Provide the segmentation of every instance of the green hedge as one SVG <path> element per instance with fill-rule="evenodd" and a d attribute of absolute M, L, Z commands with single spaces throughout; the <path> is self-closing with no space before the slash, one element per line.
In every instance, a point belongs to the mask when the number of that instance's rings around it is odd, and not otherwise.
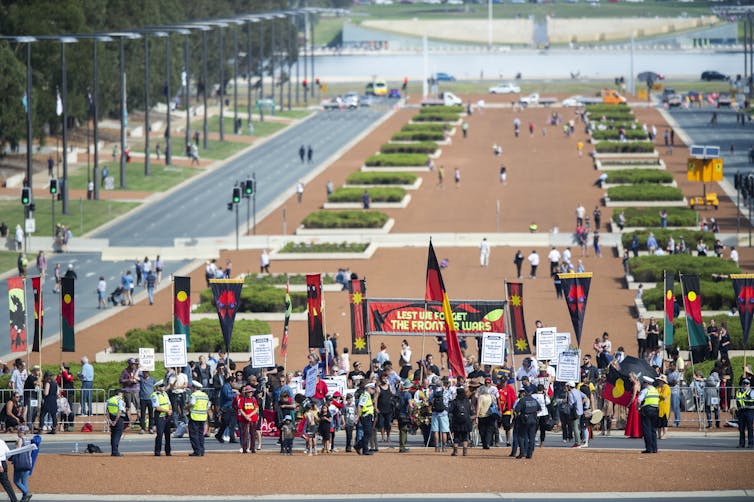
<path fill-rule="evenodd" d="M 596 140 L 620 140 L 620 133 L 618 129 L 598 130 L 591 131 L 592 138 Z M 649 135 L 642 130 L 644 129 L 627 129 L 625 132 L 625 136 L 627 140 L 647 140 Z"/>
<path fill-rule="evenodd" d="M 590 114 L 589 117 L 590 121 L 595 122 L 600 122 L 605 123 L 610 122 L 614 123 L 623 122 L 632 122 L 636 120 L 634 114 L 630 110 L 626 112 L 621 110 L 616 110 L 614 111 L 606 111 L 602 113 L 594 114 Z"/>
<path fill-rule="evenodd" d="M 438 132 L 442 133 L 446 131 L 450 130 L 450 128 L 447 124 L 427 123 L 407 123 L 401 128 L 400 132 L 413 132 L 417 131 L 426 132 Z"/>
<path fill-rule="evenodd" d="M 463 105 L 442 105 L 438 106 L 433 106 L 421 107 L 419 111 L 419 115 L 428 115 L 437 113 L 441 113 L 445 114 L 449 113 L 458 114 L 463 113 L 465 110 Z"/>
<path fill-rule="evenodd" d="M 638 184 L 648 183 L 652 184 L 671 183 L 674 179 L 672 174 L 664 170 L 635 168 L 633 169 L 624 169 L 607 172 L 608 176 L 607 183 Z"/>
<path fill-rule="evenodd" d="M 650 142 L 634 142 L 630 143 L 624 142 L 618 142 L 604 141 L 595 145 L 595 150 L 599 153 L 653 153 L 655 150 L 654 144 Z"/>
<path fill-rule="evenodd" d="M 700 282 L 702 306 L 703 310 L 728 310 L 735 302 L 734 293 L 730 281 L 705 281 Z M 649 310 L 664 310 L 664 288 L 661 286 L 653 288 L 644 291 L 642 298 L 645 306 Z M 674 293 L 676 297 L 680 299 L 683 297 L 680 283 L 676 282 Z"/>
<path fill-rule="evenodd" d="M 657 207 L 629 207 L 627 208 L 615 208 L 613 214 L 613 219 L 617 221 L 617 216 L 622 211 L 624 212 L 627 227 L 660 227 L 661 224 L 660 213 L 663 209 L 667 212 L 667 223 L 668 227 L 692 227 L 696 226 L 696 212 L 690 208 L 672 207 L 665 208 Z"/>
<path fill-rule="evenodd" d="M 389 218 L 387 214 L 377 211 L 347 210 L 320 210 L 309 214 L 302 222 L 305 228 L 329 229 L 348 228 L 381 228 L 386 224 Z"/>
<path fill-rule="evenodd" d="M 626 104 L 590 104 L 585 107 L 585 112 L 592 114 L 599 114 L 613 112 L 628 113 L 632 113 L 630 107 Z"/>
<path fill-rule="evenodd" d="M 718 327 L 724 322 L 727 323 L 727 328 L 731 338 L 731 346 L 729 350 L 743 350 L 743 337 L 742 330 L 739 318 L 724 314 L 713 316 L 702 316 L 706 326 L 713 317 Z M 688 350 L 688 337 L 685 317 L 674 320 L 675 331 L 674 332 L 674 345 L 683 350 Z M 735 373 L 735 380 L 734 385 L 738 385 L 738 379 L 742 372 L 743 366 L 743 356 L 732 358 L 731 362 Z M 695 365 L 695 369 L 699 369 L 705 377 L 709 375 L 713 367 L 714 361 L 706 361 L 699 365 Z M 751 348 L 752 338 L 750 333 L 749 348 Z M 749 357 L 747 364 L 751 364 L 751 357 Z M 702 299 L 704 302 L 704 291 L 702 291 Z M 689 367 L 687 375 L 691 375 Z"/>
<path fill-rule="evenodd" d="M 400 131 L 394 134 L 391 139 L 393 141 L 441 141 L 445 140 L 445 134 L 443 130 L 437 131 L 422 130 L 418 131 Z M 383 151 L 385 151 L 383 147 Z"/>
<path fill-rule="evenodd" d="M 603 168 L 609 166 L 660 166 L 660 159 L 604 159 L 600 161 Z"/>
<path fill-rule="evenodd" d="M 328 196 L 328 202 L 338 203 L 351 202 L 361 202 L 365 189 L 369 194 L 372 202 L 398 202 L 402 201 L 406 194 L 406 190 L 400 187 L 376 187 L 364 189 L 353 187 L 341 187 Z"/>
<path fill-rule="evenodd" d="M 258 274 L 249 276 L 253 282 L 257 284 L 280 285 L 285 285 L 287 281 L 292 285 L 302 285 L 306 284 L 306 274 L 273 274 Z M 322 284 L 335 284 L 335 274 L 323 273 L 322 276 Z"/>
<path fill-rule="evenodd" d="M 411 153 L 381 154 L 374 155 L 366 159 L 365 164 L 367 166 L 375 167 L 388 166 L 392 167 L 399 166 L 425 166 L 428 158 L 427 154 Z"/>
<path fill-rule="evenodd" d="M 437 151 L 438 147 L 437 143 L 430 141 L 421 141 L 423 142 L 407 143 L 386 143 L 381 146 L 380 151 L 383 154 L 408 153 L 414 153 L 431 154 Z"/>
<path fill-rule="evenodd" d="M 256 282 L 253 276 L 248 276 L 245 281 L 238 304 L 238 312 L 252 312 L 283 313 L 285 309 L 285 289 L 273 285 Z M 208 288 L 200 292 L 200 304 L 196 307 L 195 312 L 206 313 L 215 313 L 216 309 L 213 303 L 213 292 Z M 305 312 L 307 299 L 305 292 L 290 292 L 293 312 Z M 193 339 L 193 322 L 192 324 L 192 341 Z"/>
<path fill-rule="evenodd" d="M 695 250 L 699 240 L 703 239 L 709 250 L 711 251 L 714 245 L 715 237 L 712 232 L 706 232 L 699 230 L 671 229 L 652 229 L 651 231 L 654 235 L 658 243 L 663 249 L 666 247 L 669 237 L 672 236 L 677 245 L 682 240 L 686 241 L 686 245 L 689 250 Z M 635 232 L 639 239 L 640 250 L 647 250 L 646 243 L 650 230 L 644 230 Z M 634 233 L 624 233 L 621 237 L 624 248 L 630 248 Z"/>
<path fill-rule="evenodd" d="M 415 116 L 411 119 L 415 122 L 455 122 L 459 120 L 459 115 L 455 113 L 442 113 L 437 111 L 433 109 L 431 113 L 422 113 Z"/>
<path fill-rule="evenodd" d="M 348 176 L 346 183 L 351 184 L 376 185 L 410 185 L 416 182 L 418 176 L 412 173 L 394 172 L 355 172 Z"/>
<path fill-rule="evenodd" d="M 350 243 L 346 242 L 336 243 L 329 242 L 319 243 L 300 243 L 288 242 L 284 247 L 280 249 L 279 253 L 361 253 L 368 247 L 368 243 Z"/>
<path fill-rule="evenodd" d="M 127 331 L 124 337 L 112 338 L 108 341 L 114 352 L 123 353 L 138 353 L 139 347 L 153 347 L 157 352 L 162 352 L 163 340 L 163 335 L 172 333 L 172 323 L 157 325 L 150 325 L 147 329 L 140 328 Z M 190 352 L 214 352 L 221 348 L 225 349 L 218 319 L 204 319 L 191 322 L 190 347 Z M 231 351 L 240 352 L 247 352 L 249 348 L 249 336 L 254 335 L 272 333 L 269 324 L 263 321 L 255 320 L 235 320 L 233 335 L 231 342 Z M 283 289 L 275 288 L 280 294 L 279 300 L 282 308 L 285 293 Z M 202 292 L 203 300 L 206 294 L 209 289 Z M 306 305 L 306 297 L 304 293 L 303 304 Z"/>
<path fill-rule="evenodd" d="M 702 375 L 706 377 L 711 374 L 714 367 L 715 361 L 710 360 L 695 364 L 693 368 L 688 363 L 685 370 L 685 381 L 689 382 L 693 381 L 693 370 L 699 370 Z M 731 340 L 732 350 L 739 350 L 743 348 L 742 334 L 734 338 L 733 324 L 738 324 L 740 332 L 740 322 L 736 317 L 727 318 L 727 324 L 728 330 L 731 335 Z M 744 360 L 744 356 L 736 356 L 730 358 L 731 367 L 734 374 L 734 385 L 738 386 L 739 377 L 743 374 Z M 750 356 L 747 360 L 747 365 L 752 365 Z M 686 340 L 684 348 L 688 345 Z M 685 336 L 685 324 L 684 326 L 684 337 Z M 751 347 L 751 340 L 748 345 Z"/>
<path fill-rule="evenodd" d="M 623 185 L 609 188 L 607 191 L 608 196 L 611 201 L 679 201 L 683 200 L 683 193 L 679 188 L 675 187 L 660 185 L 654 185 L 646 184 L 628 185 Z"/>
<path fill-rule="evenodd" d="M 675 255 L 653 256 L 642 256 L 631 258 L 629 262 L 629 269 L 636 282 L 662 282 L 665 270 L 686 274 L 698 274 L 700 279 L 711 280 L 713 274 L 726 275 L 736 273 L 740 273 L 740 269 L 732 261 L 714 256 L 695 256 L 688 254 L 679 254 Z"/>

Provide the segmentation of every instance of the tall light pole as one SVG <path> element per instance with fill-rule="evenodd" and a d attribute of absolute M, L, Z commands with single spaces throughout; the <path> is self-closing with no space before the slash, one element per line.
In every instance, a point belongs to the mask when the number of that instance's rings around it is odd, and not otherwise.
<path fill-rule="evenodd" d="M 259 22 L 258 18 L 249 17 L 247 20 L 247 57 L 246 61 L 247 79 L 247 118 L 248 124 L 252 124 L 252 110 L 253 112 L 252 103 L 252 63 L 251 65 L 252 57 L 252 37 L 251 39 L 252 24 Z M 248 131 L 252 131 L 250 127 Z"/>
<path fill-rule="evenodd" d="M 26 103 L 26 152 L 27 156 L 26 163 L 26 177 L 30 186 L 32 186 L 32 179 L 33 173 L 32 166 L 33 144 L 33 133 L 32 122 L 33 118 L 32 81 L 31 50 L 31 44 L 37 41 L 36 37 L 27 36 L 15 37 L 16 43 L 26 43 L 26 87 L 25 91 Z"/>
<path fill-rule="evenodd" d="M 293 34 L 292 25 L 296 19 L 295 15 L 291 13 L 291 18 L 286 17 L 287 32 L 286 30 L 287 38 L 286 52 L 287 72 L 287 76 L 288 80 L 287 85 L 287 106 L 288 110 L 291 110 L 292 91 L 292 70 L 292 32 Z"/>
<path fill-rule="evenodd" d="M 68 172 L 67 124 L 67 68 L 65 56 L 65 46 L 70 43 L 75 43 L 78 41 L 75 37 L 59 37 L 58 40 L 61 44 L 61 48 L 62 98 L 63 109 L 62 118 L 63 152 L 63 168 L 62 199 L 62 214 L 68 214 L 68 181 L 67 176 Z"/>
<path fill-rule="evenodd" d="M 93 132 L 93 147 L 94 151 L 93 160 L 93 173 L 94 189 L 93 196 L 95 200 L 99 200 L 100 185 L 98 181 L 99 165 L 99 159 L 98 110 L 99 83 L 98 74 L 98 57 L 97 48 L 98 42 L 110 42 L 114 39 L 107 35 L 99 35 L 93 37 L 93 77 L 92 110 Z"/>
<path fill-rule="evenodd" d="M 126 82 L 125 59 L 125 40 L 141 39 L 141 35 L 134 33 L 118 33 L 110 35 L 119 37 L 120 86 L 120 143 L 121 149 L 120 154 L 119 187 L 124 190 L 127 186 L 126 173 L 126 139 L 127 117 L 127 103 Z"/>
<path fill-rule="evenodd" d="M 223 29 L 229 27 L 228 23 L 219 21 L 205 23 L 218 28 L 219 56 L 220 67 L 219 70 L 219 88 L 220 106 L 219 129 L 219 140 L 224 142 L 224 114 L 225 68 L 224 43 L 224 36 Z"/>
<path fill-rule="evenodd" d="M 208 104 L 207 93 L 209 88 L 207 60 L 207 33 L 211 28 L 205 26 L 200 28 L 202 31 L 202 79 L 204 84 L 203 97 L 203 147 L 205 150 L 208 146 Z"/>

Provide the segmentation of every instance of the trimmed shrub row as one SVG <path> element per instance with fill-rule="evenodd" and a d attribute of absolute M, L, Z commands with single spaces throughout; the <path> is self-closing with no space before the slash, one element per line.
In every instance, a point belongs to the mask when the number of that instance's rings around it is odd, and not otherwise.
<path fill-rule="evenodd" d="M 252 275 L 245 280 L 238 304 L 237 312 L 252 312 L 281 313 L 285 312 L 285 289 L 266 284 L 256 283 Z M 195 311 L 206 313 L 215 313 L 216 309 L 213 303 L 214 299 L 211 289 L 207 288 L 200 293 L 200 302 Z M 293 312 L 302 312 L 306 310 L 307 296 L 305 292 L 290 292 Z M 193 349 L 193 322 L 191 332 Z"/>
<path fill-rule="evenodd" d="M 378 187 L 365 189 L 352 187 L 340 187 L 328 196 L 328 201 L 333 203 L 356 202 L 361 202 L 364 191 L 368 192 L 372 202 L 400 202 L 405 196 L 406 190 L 399 187 Z"/>
<path fill-rule="evenodd" d="M 683 193 L 679 188 L 653 184 L 643 184 L 618 186 L 609 188 L 607 192 L 608 196 L 611 201 L 679 201 L 683 200 Z"/>
<path fill-rule="evenodd" d="M 412 153 L 397 153 L 393 154 L 379 154 L 371 156 L 365 160 L 365 165 L 368 166 L 374 167 L 389 166 L 424 166 L 428 158 L 426 154 Z"/>
<path fill-rule="evenodd" d="M 721 281 L 717 282 L 709 281 L 701 281 L 700 286 L 702 305 L 703 310 L 727 310 L 735 304 L 734 292 L 730 281 Z M 642 298 L 645 306 L 648 310 L 664 310 L 664 287 L 659 287 L 651 288 L 645 291 Z M 674 288 L 675 297 L 681 302 L 682 297 L 682 288 L 678 281 Z"/>
<path fill-rule="evenodd" d="M 603 113 L 612 112 L 632 113 L 630 107 L 626 104 L 616 104 L 612 105 L 608 104 L 590 104 L 585 107 L 586 112 L 592 114 L 599 114 Z"/>
<path fill-rule="evenodd" d="M 667 225 L 670 227 L 692 227 L 696 226 L 696 212 L 688 208 L 674 207 L 663 208 L 659 207 L 629 207 L 627 208 L 615 208 L 613 219 L 617 221 L 617 216 L 622 210 L 624 213 L 627 227 L 660 227 L 661 223 L 660 215 L 660 211 L 664 209 L 667 213 Z"/>
<path fill-rule="evenodd" d="M 445 133 L 441 130 L 439 131 L 420 130 L 416 131 L 400 131 L 394 134 L 391 139 L 393 141 L 443 141 L 445 138 Z"/>
<path fill-rule="evenodd" d="M 444 132 L 450 129 L 447 124 L 425 123 L 407 123 L 402 127 L 400 132 L 426 131 L 429 132 Z"/>
<path fill-rule="evenodd" d="M 350 243 L 346 242 L 336 243 L 329 242 L 321 243 L 299 243 L 289 242 L 279 251 L 282 253 L 361 253 L 368 247 L 368 243 Z"/>
<path fill-rule="evenodd" d="M 387 214 L 377 211 L 347 210 L 321 210 L 311 213 L 305 217 L 302 222 L 305 228 L 331 229 L 348 228 L 381 228 L 386 224 L 389 218 Z"/>
<path fill-rule="evenodd" d="M 660 163 L 659 159 L 606 159 L 601 161 L 601 165 L 604 167 L 611 166 L 659 166 Z"/>
<path fill-rule="evenodd" d="M 443 113 L 437 112 L 433 107 L 433 113 L 422 113 L 414 116 L 412 120 L 416 122 L 455 122 L 459 119 L 459 115 L 455 113 Z"/>
<path fill-rule="evenodd" d="M 610 183 L 641 184 L 648 183 L 652 184 L 667 183 L 672 183 L 673 177 L 671 173 L 663 170 L 634 168 L 634 169 L 613 170 L 609 172 L 607 182 Z"/>
<path fill-rule="evenodd" d="M 653 153 L 655 149 L 654 144 L 650 142 L 637 142 L 629 143 L 605 141 L 606 142 L 601 142 L 595 145 L 595 150 L 599 153 Z"/>
<path fill-rule="evenodd" d="M 464 112 L 464 107 L 461 105 L 444 105 L 440 106 L 423 107 L 419 109 L 419 115 L 427 115 L 435 113 L 448 113 L 459 114 Z"/>
<path fill-rule="evenodd" d="M 598 130 L 591 131 L 592 138 L 596 140 L 616 140 L 620 139 L 620 133 L 618 129 Z M 647 140 L 649 135 L 642 130 L 644 129 L 625 129 L 625 138 L 628 140 Z"/>
<path fill-rule="evenodd" d="M 703 316 L 704 325 L 709 325 L 710 319 L 715 319 L 716 323 L 718 327 L 725 323 L 731 338 L 731 345 L 729 350 L 744 350 L 743 334 L 740 322 L 738 318 L 725 315 L 717 315 L 715 316 Z M 686 322 L 685 318 L 674 320 L 675 331 L 674 332 L 674 343 L 679 349 L 688 350 L 688 336 Z M 738 377 L 741 375 L 743 367 L 743 356 L 739 356 L 731 358 L 731 364 L 734 371 L 734 385 L 738 386 Z M 704 376 L 708 376 L 712 370 L 714 362 L 710 360 L 699 364 L 695 364 L 695 369 L 701 371 Z M 686 371 L 687 381 L 693 381 L 690 364 Z M 704 303 L 704 292 L 702 289 L 702 300 Z M 749 342 L 751 345 L 751 338 Z"/>
<path fill-rule="evenodd" d="M 715 240 L 715 235 L 711 232 L 706 232 L 699 230 L 684 230 L 678 229 L 674 230 L 666 229 L 652 229 L 651 231 L 654 235 L 659 245 L 665 250 L 669 238 L 671 235 L 677 245 L 682 240 L 686 242 L 687 249 L 695 250 L 699 240 L 703 240 L 709 249 L 711 250 Z M 644 230 L 628 234 L 624 233 L 621 238 L 624 248 L 630 249 L 634 233 L 639 238 L 639 250 L 647 250 L 646 243 L 650 230 Z"/>
<path fill-rule="evenodd" d="M 382 154 L 409 153 L 414 153 L 433 154 L 438 148 L 437 143 L 430 141 L 423 141 L 425 142 L 409 143 L 387 143 L 382 145 L 380 150 Z"/>
<path fill-rule="evenodd" d="M 725 275 L 735 273 L 740 273 L 740 269 L 733 261 L 713 256 L 694 256 L 687 254 L 679 254 L 677 255 L 653 256 L 641 256 L 629 259 L 629 269 L 636 282 L 659 282 L 663 280 L 664 271 L 668 270 L 686 274 L 698 274 L 700 279 L 711 280 L 713 275 Z"/>
<path fill-rule="evenodd" d="M 414 183 L 418 177 L 416 174 L 399 172 L 355 172 L 348 176 L 346 183 L 351 184 L 376 185 L 409 185 Z"/>

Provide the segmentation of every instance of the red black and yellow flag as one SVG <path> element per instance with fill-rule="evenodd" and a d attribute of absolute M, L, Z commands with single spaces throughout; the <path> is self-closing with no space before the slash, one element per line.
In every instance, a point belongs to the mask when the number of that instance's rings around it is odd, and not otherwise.
<path fill-rule="evenodd" d="M 61 347 L 63 352 L 75 352 L 75 334 L 74 330 L 75 322 L 75 300 L 74 289 L 75 279 L 64 277 L 61 280 L 61 322 L 62 342 Z"/>
<path fill-rule="evenodd" d="M 671 347 L 674 342 L 674 310 L 675 306 L 674 287 L 674 272 L 664 271 L 664 341 L 666 347 Z"/>
<path fill-rule="evenodd" d="M 41 277 L 32 277 L 32 286 L 34 302 L 34 334 L 32 352 L 39 352 L 43 335 L 44 319 L 43 297 L 41 281 Z"/>
<path fill-rule="evenodd" d="M 506 285 L 508 304 L 508 308 L 510 321 L 509 326 L 510 334 L 513 345 L 514 354 L 531 354 L 531 349 L 528 340 L 524 318 L 523 303 L 523 284 L 518 282 L 507 282 Z"/>
<path fill-rule="evenodd" d="M 607 375 L 602 397 L 607 400 L 622 406 L 628 406 L 632 397 L 633 388 L 633 384 L 629 378 L 625 377 L 613 367 L 611 366 Z"/>
<path fill-rule="evenodd" d="M 592 273 L 566 273 L 564 274 L 559 274 L 562 289 L 574 330 L 578 347 L 580 342 L 588 297 L 592 275 Z"/>
<path fill-rule="evenodd" d="M 466 378 L 466 374 L 464 362 L 457 335 L 457 331 L 451 307 L 442 277 L 438 261 L 434 250 L 430 240 L 429 247 L 426 280 L 425 301 L 442 301 L 446 335 L 448 364 L 453 376 Z"/>
<path fill-rule="evenodd" d="M 742 327 L 744 345 L 744 349 L 747 347 L 749 335 L 754 314 L 754 274 L 732 274 L 731 276 L 740 320 Z"/>
<path fill-rule="evenodd" d="M 210 279 L 210 286 L 212 290 L 220 324 L 221 330 L 225 344 L 226 352 L 230 352 L 231 341 L 236 313 L 239 305 L 243 284 L 243 280 L 239 279 Z"/>
<path fill-rule="evenodd" d="M 9 309 L 10 331 L 10 352 L 27 352 L 27 346 L 26 306 L 25 295 L 25 283 L 23 277 L 10 277 L 7 282 L 8 288 Z"/>
<path fill-rule="evenodd" d="M 686 321 L 690 347 L 698 347 L 707 346 L 708 341 L 703 323 L 702 314 L 700 288 L 700 280 L 698 275 L 694 274 L 686 275 L 681 273 L 681 281 L 684 297 L 684 306 L 686 313 Z"/>
<path fill-rule="evenodd" d="M 308 318 L 308 330 L 309 348 L 324 348 L 324 304 L 322 296 L 321 278 L 320 274 L 306 274 L 307 294 Z"/>
<path fill-rule="evenodd" d="M 368 340 L 365 332 L 366 318 L 366 281 L 363 279 L 352 279 L 349 283 L 349 299 L 351 314 L 352 348 L 352 354 L 368 354 L 369 347 Z"/>
<path fill-rule="evenodd" d="M 173 281 L 173 332 L 176 334 L 184 334 L 187 348 L 190 348 L 190 314 L 191 310 L 190 301 L 190 277 L 174 276 Z"/>

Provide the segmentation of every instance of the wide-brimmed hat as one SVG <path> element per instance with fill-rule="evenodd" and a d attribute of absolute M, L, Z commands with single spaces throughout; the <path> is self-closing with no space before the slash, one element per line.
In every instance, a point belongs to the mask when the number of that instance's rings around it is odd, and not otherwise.
<path fill-rule="evenodd" d="M 596 425 L 600 423 L 604 417 L 604 414 L 602 410 L 597 409 L 592 412 L 592 416 L 590 420 L 591 425 Z"/>
<path fill-rule="evenodd" d="M 661 374 L 657 379 L 658 380 L 665 382 L 663 383 L 668 383 L 668 380 L 666 375 L 665 374 Z"/>

